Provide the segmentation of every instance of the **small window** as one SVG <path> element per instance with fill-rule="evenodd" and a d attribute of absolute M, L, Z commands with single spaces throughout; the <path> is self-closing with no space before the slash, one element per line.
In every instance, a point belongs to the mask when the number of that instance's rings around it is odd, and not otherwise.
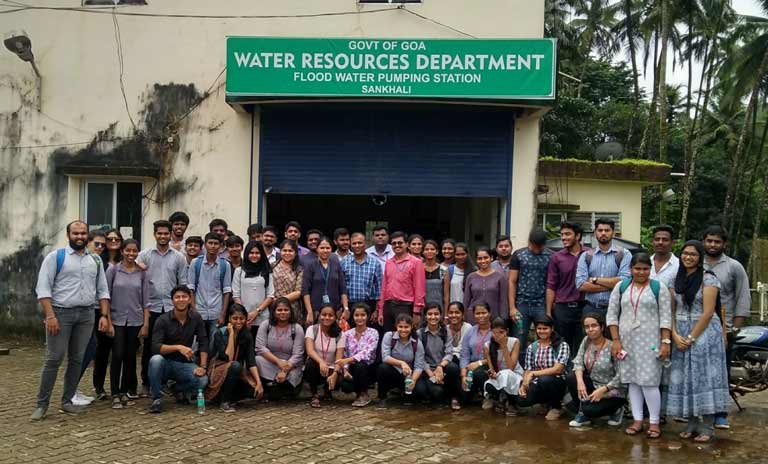
<path fill-rule="evenodd" d="M 585 233 L 590 233 L 594 231 L 594 223 L 596 219 L 601 218 L 612 219 L 615 223 L 615 229 L 614 231 L 617 236 L 621 236 L 621 213 L 613 212 L 594 212 L 577 211 L 575 212 L 567 212 L 567 221 L 576 222 L 580 223 Z"/>
<path fill-rule="evenodd" d="M 119 182 L 95 180 L 85 182 L 84 209 L 83 215 L 90 229 L 100 229 L 107 230 L 113 228 L 120 230 L 124 238 L 132 238 L 141 241 L 141 225 L 143 185 L 137 182 Z"/>
<path fill-rule="evenodd" d="M 555 229 L 559 229 L 561 223 L 565 218 L 565 213 L 561 212 L 549 211 L 545 211 L 537 213 L 537 227 L 542 228 L 546 230 Z"/>

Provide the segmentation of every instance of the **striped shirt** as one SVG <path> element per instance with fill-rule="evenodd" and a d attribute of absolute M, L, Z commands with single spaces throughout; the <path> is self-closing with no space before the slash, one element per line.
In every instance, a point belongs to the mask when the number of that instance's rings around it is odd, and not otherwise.
<path fill-rule="evenodd" d="M 355 302 L 375 300 L 379 299 L 380 295 L 382 276 L 382 270 L 376 258 L 366 254 L 363 263 L 359 263 L 352 254 L 350 254 L 341 259 L 341 265 L 345 278 L 349 301 Z"/>

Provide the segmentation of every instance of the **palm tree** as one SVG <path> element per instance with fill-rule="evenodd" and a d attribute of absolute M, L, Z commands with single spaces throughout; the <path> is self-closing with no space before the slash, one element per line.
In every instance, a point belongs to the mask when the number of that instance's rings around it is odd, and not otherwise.
<path fill-rule="evenodd" d="M 635 120 L 638 114 L 641 95 L 639 83 L 639 77 L 637 61 L 637 46 L 642 37 L 637 26 L 641 21 L 642 8 L 637 8 L 637 4 L 632 0 L 621 0 L 623 18 L 617 22 L 612 31 L 616 36 L 617 43 L 626 43 L 626 47 L 630 57 L 633 80 L 633 113 L 630 119 L 625 147 L 631 147 Z"/>
<path fill-rule="evenodd" d="M 690 201 L 696 174 L 697 157 L 702 145 L 702 125 L 707 116 L 714 76 L 725 58 L 738 40 L 738 36 L 732 33 L 737 17 L 728 0 L 702 0 L 702 15 L 697 17 L 698 21 L 694 30 L 694 37 L 685 38 L 687 47 L 684 51 L 684 56 L 703 61 L 702 73 L 698 88 L 694 112 L 686 139 L 684 162 L 685 177 L 683 187 L 681 206 L 680 231 L 683 237 L 687 236 Z"/>
<path fill-rule="evenodd" d="M 597 51 L 601 58 L 611 58 L 617 50 L 617 43 L 613 37 L 612 30 L 616 22 L 617 4 L 610 5 L 608 0 L 575 0 L 573 4 L 574 10 L 574 18 L 571 22 L 571 26 L 575 29 L 579 38 L 579 48 L 583 61 L 579 78 L 583 81 L 589 55 L 593 50 Z M 580 96 L 583 84 L 579 83 L 576 96 Z"/>
<path fill-rule="evenodd" d="M 723 211 L 723 226 L 732 234 L 734 223 L 734 206 L 739 184 L 739 170 L 742 165 L 747 140 L 750 118 L 756 107 L 764 77 L 768 68 L 768 19 L 752 17 L 748 19 L 747 24 L 755 26 L 759 33 L 742 47 L 740 53 L 735 56 L 735 66 L 727 69 L 734 69 L 736 88 L 741 83 L 749 83 L 751 87 L 743 126 L 742 126 L 738 145 L 732 159 Z M 760 0 L 764 11 L 768 14 L 768 0 Z"/>

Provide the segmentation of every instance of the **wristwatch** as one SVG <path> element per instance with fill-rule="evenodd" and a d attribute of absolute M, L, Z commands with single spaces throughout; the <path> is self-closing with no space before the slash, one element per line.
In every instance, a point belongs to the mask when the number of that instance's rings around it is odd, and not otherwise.
<path fill-rule="evenodd" d="M 697 339 L 690 334 L 687 336 L 687 340 L 691 343 L 694 343 L 696 340 Z"/>
<path fill-rule="evenodd" d="M 661 339 L 661 343 L 664 344 L 671 345 L 671 340 L 668 338 L 664 338 L 666 339 Z"/>
<path fill-rule="evenodd" d="M 598 283 L 598 279 L 597 277 L 593 277 L 592 279 L 591 277 L 591 283 L 597 285 Z"/>

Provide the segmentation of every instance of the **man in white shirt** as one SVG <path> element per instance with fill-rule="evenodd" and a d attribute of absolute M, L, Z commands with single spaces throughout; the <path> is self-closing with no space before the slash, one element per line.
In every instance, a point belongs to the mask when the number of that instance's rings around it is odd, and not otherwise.
<path fill-rule="evenodd" d="M 665 284 L 668 288 L 673 289 L 676 277 L 679 267 L 679 258 L 674 255 L 671 250 L 674 240 L 674 230 L 670 225 L 656 225 L 652 230 L 652 245 L 655 253 L 651 256 L 652 263 L 651 272 L 651 278 L 658 280 Z"/>
<path fill-rule="evenodd" d="M 384 274 L 386 261 L 394 256 L 394 252 L 391 245 L 389 243 L 389 239 L 388 228 L 383 225 L 376 225 L 373 230 L 373 239 L 374 245 L 366 249 L 366 253 L 376 259 L 379 263 Z"/>

